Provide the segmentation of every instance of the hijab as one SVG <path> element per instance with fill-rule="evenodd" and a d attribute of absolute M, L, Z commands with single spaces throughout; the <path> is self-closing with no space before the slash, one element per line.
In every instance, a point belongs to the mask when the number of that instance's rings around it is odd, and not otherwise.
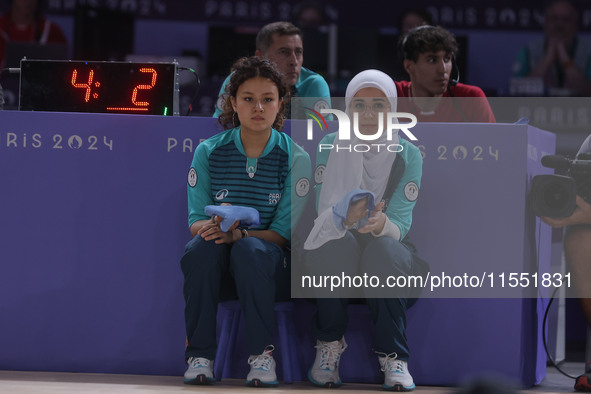
<path fill-rule="evenodd" d="M 392 166 L 396 157 L 396 153 L 387 151 L 386 146 L 390 144 L 399 144 L 398 133 L 397 129 L 392 131 L 392 140 L 388 141 L 385 129 L 377 140 L 371 141 L 360 140 L 355 134 L 351 132 L 351 140 L 340 140 L 337 133 L 333 146 L 363 144 L 368 145 L 372 148 L 367 152 L 360 152 L 333 149 L 329 156 L 323 176 L 323 181 L 318 203 L 318 215 L 313 228 L 304 245 L 305 249 L 310 250 L 318 248 L 328 241 L 341 238 L 346 234 L 345 230 L 337 228 L 334 222 L 333 208 L 354 189 L 362 189 L 362 191 L 374 193 L 376 203 L 382 200 L 389 178 Z M 376 88 L 383 92 L 390 102 L 390 112 L 396 112 L 397 91 L 393 80 L 386 74 L 378 70 L 370 69 L 359 73 L 348 84 L 345 97 L 346 111 L 353 126 L 353 115 L 351 106 L 354 96 L 364 88 Z M 384 144 L 379 150 L 371 144 Z M 383 114 L 384 128 L 387 122 Z"/>
<path fill-rule="evenodd" d="M 372 148 L 367 152 L 359 152 L 333 149 L 329 156 L 323 178 L 323 183 L 319 199 L 318 208 L 319 213 L 333 206 L 351 190 L 357 188 L 369 191 L 375 195 L 376 203 L 382 200 L 396 154 L 387 150 L 385 145 L 398 144 L 398 129 L 392 131 L 392 141 L 386 140 L 387 134 L 384 130 L 380 138 L 374 141 L 364 141 L 357 138 L 355 133 L 351 133 L 351 140 L 345 141 L 340 141 L 337 136 L 333 145 L 345 145 L 366 144 Z M 345 99 L 346 111 L 353 126 L 353 115 L 351 105 L 354 96 L 361 90 L 367 88 L 376 88 L 383 92 L 390 102 L 390 112 L 396 112 L 397 91 L 393 80 L 386 74 L 379 70 L 371 69 L 360 72 L 354 77 L 347 86 Z M 385 144 L 379 149 L 371 144 Z M 384 129 L 386 124 L 386 117 L 384 113 Z"/>

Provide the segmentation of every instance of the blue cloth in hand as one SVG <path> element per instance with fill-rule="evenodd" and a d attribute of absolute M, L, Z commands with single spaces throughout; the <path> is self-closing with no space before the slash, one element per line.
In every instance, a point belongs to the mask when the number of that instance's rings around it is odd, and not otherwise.
<path fill-rule="evenodd" d="M 367 208 L 369 211 L 368 217 L 364 218 L 359 221 L 359 226 L 362 227 L 367 224 L 367 220 L 375 208 L 375 197 L 372 192 L 361 189 L 351 189 L 333 208 L 333 220 L 337 228 L 343 230 L 345 229 L 343 222 L 347 217 L 347 215 L 350 204 L 358 201 L 367 197 L 368 201 Z"/>
<path fill-rule="evenodd" d="M 260 224 L 260 216 L 258 211 L 254 208 L 248 207 L 229 205 L 223 205 L 217 206 L 213 205 L 209 205 L 205 207 L 204 211 L 207 216 L 219 216 L 223 218 L 220 224 L 220 227 L 223 232 L 227 232 L 234 223 L 239 219 L 241 227 L 254 227 Z"/>

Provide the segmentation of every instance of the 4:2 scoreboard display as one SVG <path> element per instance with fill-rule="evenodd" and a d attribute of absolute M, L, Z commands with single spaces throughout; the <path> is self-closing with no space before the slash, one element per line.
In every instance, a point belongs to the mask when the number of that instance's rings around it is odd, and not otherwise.
<path fill-rule="evenodd" d="M 31 60 L 22 59 L 21 63 L 19 111 L 48 111 L 158 115 L 179 115 L 179 98 L 177 68 L 177 63 L 149 63 L 115 62 Z"/>

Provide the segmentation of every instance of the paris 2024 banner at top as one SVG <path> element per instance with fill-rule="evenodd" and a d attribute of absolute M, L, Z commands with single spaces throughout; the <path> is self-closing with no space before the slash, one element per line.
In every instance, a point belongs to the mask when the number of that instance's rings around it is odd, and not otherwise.
<path fill-rule="evenodd" d="M 200 1 L 178 0 L 173 2 L 162 0 L 45 0 L 45 12 L 49 14 L 73 14 L 77 7 L 105 8 L 114 11 L 134 14 L 137 18 L 154 19 L 187 20 L 198 22 L 260 25 L 279 20 L 293 21 L 299 9 L 299 3 L 285 0 L 260 0 L 256 1 L 236 0 L 208 0 Z M 433 17 L 434 24 L 455 29 L 504 30 L 532 30 L 541 31 L 544 23 L 544 4 L 533 2 L 524 3 L 504 0 L 494 2 L 484 1 L 448 0 L 444 2 L 429 0 L 418 0 L 413 3 L 413 8 L 423 8 L 429 11 Z M 372 2 L 372 7 L 359 7 L 358 1 L 348 0 L 319 0 L 318 2 L 325 10 L 327 24 L 334 23 L 341 25 L 367 27 L 396 27 L 404 8 L 394 7 L 391 2 L 380 0 Z M 579 22 L 579 30 L 584 31 L 591 31 L 591 5 L 587 2 L 577 2 Z M 0 11 L 8 8 L 9 4 L 8 0 L 0 0 Z M 375 12 L 381 9 L 388 12 Z"/>

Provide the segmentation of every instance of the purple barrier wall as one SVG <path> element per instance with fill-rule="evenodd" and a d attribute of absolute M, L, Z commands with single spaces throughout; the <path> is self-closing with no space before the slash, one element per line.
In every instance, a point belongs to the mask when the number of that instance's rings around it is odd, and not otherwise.
<path fill-rule="evenodd" d="M 189 237 L 186 221 L 186 174 L 198 139 L 217 133 L 213 119 L 99 114 L 27 113 L 0 111 L 0 369 L 179 375 L 184 371 L 183 359 L 184 341 L 182 282 L 179 261 Z M 539 151 L 551 151 L 554 137 L 526 126 L 500 125 L 417 125 L 416 132 L 426 152 L 422 194 L 415 211 L 412 238 L 432 267 L 442 264 L 441 250 L 453 251 L 456 245 L 444 245 L 443 236 L 457 236 L 456 258 L 481 258 L 499 239 L 485 234 L 503 234 L 501 251 L 486 258 L 512 258 L 518 271 L 533 261 L 525 252 L 531 240 L 525 233 L 524 193 L 528 175 L 540 170 L 527 158 L 528 144 L 540 144 Z M 409 313 L 408 333 L 412 354 L 410 367 L 417 384 L 455 385 L 470 377 L 490 370 L 528 386 L 543 379 L 545 355 L 539 351 L 541 306 L 536 299 L 421 299 Z M 466 162 L 452 157 L 454 146 L 463 145 L 469 148 L 486 144 L 497 146 L 504 161 L 502 167 L 489 160 L 469 166 L 470 178 L 458 179 L 451 174 L 464 174 Z M 368 363 L 357 376 L 348 374 L 357 352 L 366 353 L 369 337 L 347 334 L 351 347 L 343 357 L 343 380 L 374 381 L 380 378 L 373 364 Z M 303 366 L 305 370 L 312 353 L 308 319 L 298 319 Z M 370 326 L 366 319 L 352 319 L 351 332 L 367 332 Z M 540 265 L 547 264 L 545 245 L 550 246 L 549 232 L 543 232 Z M 444 140 L 452 154 L 447 160 L 434 161 Z M 501 207 L 505 217 L 496 217 L 499 207 L 487 215 L 472 208 L 486 206 Z M 514 244 L 506 245 L 507 233 L 520 235 Z M 465 218 L 453 217 L 461 208 L 470 212 Z M 475 228 L 476 219 L 489 225 Z M 513 223 L 503 221 L 510 213 Z M 311 312 L 304 307 L 302 318 Z M 496 197 L 508 194 L 499 202 Z"/>
<path fill-rule="evenodd" d="M 180 374 L 183 369 L 184 338 L 182 280 L 179 261 L 190 235 L 186 223 L 186 178 L 192 155 L 188 145 L 215 133 L 212 119 L 171 117 L 13 112 L 0 112 L 0 263 L 0 369 L 72 371 L 156 374 Z"/>

